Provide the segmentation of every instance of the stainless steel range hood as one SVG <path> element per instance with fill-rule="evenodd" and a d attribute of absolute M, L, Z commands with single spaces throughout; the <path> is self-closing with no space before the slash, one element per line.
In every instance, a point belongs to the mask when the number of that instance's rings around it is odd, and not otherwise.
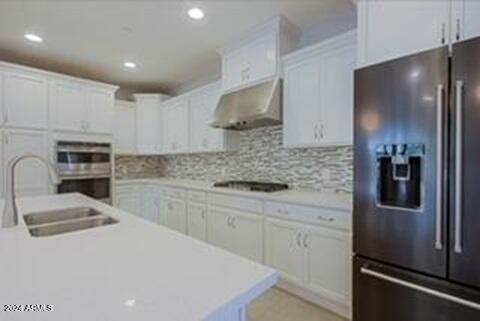
<path fill-rule="evenodd" d="M 281 111 L 282 99 L 282 82 L 280 78 L 276 78 L 257 85 L 222 95 L 220 99 L 214 114 L 214 119 L 210 126 L 218 128 L 222 128 L 234 130 L 241 130 L 276 125 L 281 123 L 282 116 Z"/>

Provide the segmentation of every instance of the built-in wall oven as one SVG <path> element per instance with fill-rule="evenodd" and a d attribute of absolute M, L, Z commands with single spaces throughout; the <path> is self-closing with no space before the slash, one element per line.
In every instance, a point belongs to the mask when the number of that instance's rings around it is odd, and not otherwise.
<path fill-rule="evenodd" d="M 112 187 L 112 153 L 111 144 L 107 143 L 76 142 L 68 141 L 57 141 L 56 148 L 57 168 L 62 181 L 57 188 L 57 193 L 67 193 L 78 192 L 103 202 L 110 204 L 112 203 L 111 191 Z"/>

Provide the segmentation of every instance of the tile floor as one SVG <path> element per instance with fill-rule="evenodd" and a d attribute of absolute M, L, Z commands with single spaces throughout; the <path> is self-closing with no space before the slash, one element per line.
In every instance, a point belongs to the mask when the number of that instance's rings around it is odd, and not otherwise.
<path fill-rule="evenodd" d="M 331 312 L 313 304 L 303 300 L 284 291 L 274 287 L 250 305 L 248 309 L 248 321 L 345 321 L 347 320 Z"/>

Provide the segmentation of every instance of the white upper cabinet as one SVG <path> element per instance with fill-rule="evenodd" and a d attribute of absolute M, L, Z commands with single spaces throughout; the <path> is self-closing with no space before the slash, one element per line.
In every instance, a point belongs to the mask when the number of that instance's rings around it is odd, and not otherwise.
<path fill-rule="evenodd" d="M 92 133 L 105 134 L 113 134 L 113 127 L 112 122 L 114 118 L 114 95 L 112 91 L 104 90 L 93 88 L 88 88 L 86 91 L 87 96 L 86 100 L 87 106 L 87 131 Z"/>
<path fill-rule="evenodd" d="M 47 158 L 49 154 L 49 147 L 47 134 L 43 132 L 22 130 L 6 130 L 4 133 L 4 156 L 3 163 L 6 165 L 15 157 L 26 154 L 36 154 Z M 18 195 L 23 196 L 40 195 L 47 194 L 49 190 L 47 171 L 44 164 L 38 160 L 32 159 L 24 159 L 16 168 L 15 176 L 16 184 L 16 191 Z M 6 174 L 6 166 L 4 166 L 4 178 Z"/>
<path fill-rule="evenodd" d="M 136 106 L 135 128 L 136 130 L 136 149 L 139 154 L 158 154 L 163 151 L 164 146 L 163 133 L 163 111 L 162 102 L 169 97 L 162 94 L 135 94 Z"/>
<path fill-rule="evenodd" d="M 450 0 L 405 1 L 401 0 L 382 0 L 370 1 L 360 1 L 358 4 L 359 62 L 361 66 L 375 63 L 442 46 L 448 43 L 450 23 L 449 17 L 450 11 Z"/>
<path fill-rule="evenodd" d="M 353 138 L 353 79 L 356 57 L 356 49 L 355 45 L 356 37 L 355 32 L 349 32 L 290 54 L 284 58 L 284 114 L 283 143 L 287 147 L 328 146 L 348 145 L 352 144 Z"/>
<path fill-rule="evenodd" d="M 60 130 L 67 130 L 82 131 L 85 125 L 86 110 L 85 107 L 85 96 L 84 87 L 77 83 L 72 81 L 68 81 L 53 81 L 51 94 L 52 100 L 51 104 L 52 108 L 52 112 L 54 115 L 54 128 Z"/>
<path fill-rule="evenodd" d="M 299 29 L 285 18 L 281 16 L 279 16 L 256 28 L 250 31 L 233 44 L 231 44 L 219 50 L 219 52 L 222 56 L 222 91 L 228 91 L 242 87 L 246 87 L 270 78 L 276 76 L 280 75 L 280 56 L 293 50 L 298 44 L 299 37 L 301 33 Z"/>
<path fill-rule="evenodd" d="M 136 153 L 136 131 L 135 127 L 136 119 L 136 110 L 135 103 L 127 101 L 116 100 L 114 110 L 114 132 L 115 152 L 118 154 L 132 154 Z"/>
<path fill-rule="evenodd" d="M 46 77 L 40 74 L 33 72 L 21 70 L 9 70 L 4 72 L 4 88 L 3 98 L 4 104 L 4 121 L 7 126 L 37 129 L 48 129 L 48 81 Z"/>
<path fill-rule="evenodd" d="M 201 89 L 190 95 L 189 99 L 190 117 L 190 126 L 189 130 L 190 140 L 190 152 L 214 152 L 235 150 L 238 146 L 238 140 L 239 136 L 237 132 L 222 130 L 224 129 L 213 128 L 209 125 L 211 121 L 220 96 L 220 84 L 216 83 Z"/>
<path fill-rule="evenodd" d="M 80 80 L 58 79 L 54 79 L 51 83 L 50 98 L 51 96 L 51 110 L 54 130 L 81 132 L 99 134 L 112 134 L 113 130 L 112 121 L 113 121 L 114 91 L 113 86 L 107 86 L 110 88 L 95 87 Z"/>
<path fill-rule="evenodd" d="M 480 3 L 476 0 L 424 0 L 414 1 L 392 0 L 360 0 L 358 4 L 358 65 L 362 67 L 430 49 L 471 38 L 480 36 L 480 22 L 478 18 L 480 11 Z"/>
<path fill-rule="evenodd" d="M 480 1 L 476 0 L 456 0 L 452 2 L 452 41 L 455 42 L 473 38 L 480 36 L 480 21 L 479 17 L 480 11 Z"/>
<path fill-rule="evenodd" d="M 176 153 L 185 153 L 189 151 L 189 103 L 187 97 L 182 96 L 166 101 L 163 105 L 162 109 L 164 125 L 163 128 L 163 136 L 164 142 L 163 153 L 169 154 Z"/>

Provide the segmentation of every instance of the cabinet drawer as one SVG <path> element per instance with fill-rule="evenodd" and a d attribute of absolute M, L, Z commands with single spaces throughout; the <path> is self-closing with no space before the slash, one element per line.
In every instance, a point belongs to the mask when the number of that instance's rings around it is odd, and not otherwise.
<path fill-rule="evenodd" d="M 117 185 L 115 186 L 115 190 L 116 194 L 125 194 L 136 193 L 140 191 L 141 186 L 136 184 L 130 184 L 126 185 Z"/>
<path fill-rule="evenodd" d="M 173 187 L 162 187 L 161 190 L 164 195 L 175 198 L 179 198 L 184 199 L 186 196 L 186 191 L 182 189 Z"/>
<path fill-rule="evenodd" d="M 188 200 L 198 202 L 206 202 L 207 198 L 206 192 L 198 191 L 194 191 L 190 190 L 189 192 L 188 190 Z"/>
<path fill-rule="evenodd" d="M 309 206 L 300 205 L 278 202 L 271 202 L 269 201 L 265 203 L 265 214 L 286 219 L 310 223 L 347 230 L 351 230 L 351 213 L 345 211 Z"/>
<path fill-rule="evenodd" d="M 236 209 L 241 210 L 258 213 L 263 213 L 263 205 L 261 200 L 244 197 L 227 195 L 221 194 L 212 193 L 208 194 L 208 204 L 214 205 Z"/>

